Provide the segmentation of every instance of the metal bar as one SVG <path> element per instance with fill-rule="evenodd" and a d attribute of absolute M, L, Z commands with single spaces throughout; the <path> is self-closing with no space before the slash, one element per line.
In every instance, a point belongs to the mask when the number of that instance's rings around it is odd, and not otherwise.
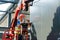
<path fill-rule="evenodd" d="M 4 11 L 0 10 L 0 12 L 6 12 L 8 11 Z"/>
<path fill-rule="evenodd" d="M 9 3 L 17 4 L 19 1 L 19 0 L 18 1 L 16 0 L 12 1 L 14 0 L 0 0 L 0 2 Z"/>
<path fill-rule="evenodd" d="M 4 18 L 9 12 L 7 12 L 11 10 L 11 12 L 13 11 L 11 9 L 13 8 L 15 4 L 14 4 L 7 10 L 6 15 L 5 13 L 1 19 L 0 18 L 0 23 Z M 4 12 L 5 12 L 5 11 L 4 10 Z"/>
<path fill-rule="evenodd" d="M 8 26 L 10 26 L 11 20 L 11 13 L 9 13 L 8 16 Z"/>
<path fill-rule="evenodd" d="M 6 4 L 4 2 L 0 2 L 0 6 L 2 4 Z"/>
<path fill-rule="evenodd" d="M 15 8 L 15 4 L 10 8 L 12 9 L 8 9 L 12 12 L 9 12 L 8 17 L 8 21 L 9 19 L 8 23 L 8 27 L 10 27 L 11 21 L 11 14 Z"/>
<path fill-rule="evenodd" d="M 1 21 L 7 14 L 7 12 L 0 20 Z"/>
<path fill-rule="evenodd" d="M 0 12 L 6 12 L 10 13 L 14 13 L 16 12 L 8 11 L 1 11 L 0 9 Z"/>

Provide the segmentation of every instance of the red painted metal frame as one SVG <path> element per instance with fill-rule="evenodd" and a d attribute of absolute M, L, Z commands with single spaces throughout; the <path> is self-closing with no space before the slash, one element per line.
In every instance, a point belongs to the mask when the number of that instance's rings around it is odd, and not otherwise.
<path fill-rule="evenodd" d="M 18 6 L 15 12 L 14 18 L 12 19 L 14 19 L 12 23 L 11 24 L 12 29 L 15 30 L 15 23 L 17 23 L 17 19 L 18 15 L 21 10 L 21 8 L 22 10 L 24 6 L 23 1 L 26 1 L 24 0 L 23 0 L 19 7 Z M 5 37 L 6 35 L 6 31 L 5 31 L 2 36 L 2 40 L 12 40 L 12 38 L 10 39 L 11 38 L 6 39 Z M 28 40 L 28 35 L 27 33 L 26 40 Z M 18 34 L 16 37 L 16 40 L 18 40 Z M 8 32 L 8 31 L 7 30 L 7 32 Z"/>

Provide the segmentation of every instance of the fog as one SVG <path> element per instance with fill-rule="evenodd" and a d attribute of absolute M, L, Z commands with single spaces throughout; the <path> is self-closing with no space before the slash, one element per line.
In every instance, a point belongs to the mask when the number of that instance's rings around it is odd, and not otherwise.
<path fill-rule="evenodd" d="M 60 3 L 59 3 L 60 1 L 59 0 L 41 0 L 39 2 L 36 2 L 37 0 L 35 0 L 33 6 L 30 7 L 30 13 L 31 13 L 31 16 L 30 17 L 31 20 L 34 23 L 34 26 L 35 26 L 36 32 L 37 33 L 37 38 L 38 38 L 38 40 L 47 40 L 47 37 L 51 31 L 51 28 L 53 26 L 53 18 L 54 18 L 54 14 L 55 13 L 58 6 L 60 6 Z M 36 3 L 35 3 L 36 2 Z"/>

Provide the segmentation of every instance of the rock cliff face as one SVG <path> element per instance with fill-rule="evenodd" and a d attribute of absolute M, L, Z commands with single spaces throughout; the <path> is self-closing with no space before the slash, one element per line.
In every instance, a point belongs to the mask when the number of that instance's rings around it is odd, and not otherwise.
<path fill-rule="evenodd" d="M 60 40 L 59 38 L 60 36 L 60 6 L 59 6 L 56 11 L 55 16 L 54 14 L 53 25 L 52 30 L 47 38 L 47 40 Z"/>

